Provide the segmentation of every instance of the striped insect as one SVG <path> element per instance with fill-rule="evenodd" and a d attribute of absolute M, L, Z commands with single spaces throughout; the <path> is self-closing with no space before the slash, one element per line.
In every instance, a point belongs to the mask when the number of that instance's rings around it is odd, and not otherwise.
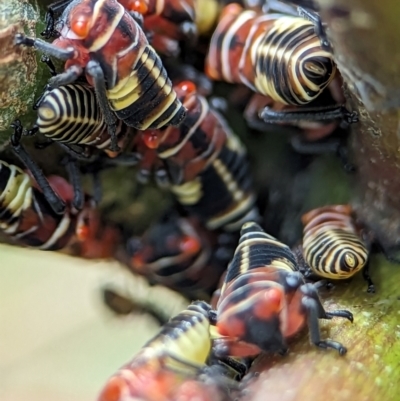
<path fill-rule="evenodd" d="M 66 165 L 69 176 L 69 182 L 59 176 L 52 176 L 46 177 L 29 155 L 21 143 L 23 127 L 17 119 L 12 125 L 15 131 L 11 138 L 11 146 L 15 153 L 27 167 L 28 173 L 16 166 L 0 161 L 0 211 L 1 230 L 14 239 L 20 244 L 44 250 L 66 250 L 70 253 L 88 258 L 108 258 L 114 256 L 121 233 L 116 227 L 102 221 L 93 198 L 83 192 L 80 184 L 79 173 L 75 162 L 68 157 Z"/>
<path fill-rule="evenodd" d="M 2 231 L 20 244 L 43 250 L 57 250 L 64 249 L 74 240 L 78 238 L 82 240 L 86 239 L 85 233 L 87 228 L 87 215 L 94 205 L 88 199 L 82 211 L 77 211 L 72 207 L 73 191 L 71 185 L 60 176 L 50 176 L 46 182 L 49 188 L 45 193 L 37 187 L 31 176 L 15 165 L 0 161 L 0 227 Z M 65 206 L 64 211 L 60 213 L 55 213 L 46 195 L 48 191 L 54 192 L 54 196 L 59 197 Z"/>
<path fill-rule="evenodd" d="M 64 11 L 59 21 L 62 26 L 60 37 L 54 40 L 52 44 L 40 40 L 26 37 L 22 34 L 16 34 L 15 44 L 33 46 L 52 56 L 66 61 L 65 71 L 50 80 L 50 86 L 56 87 L 74 82 L 85 72 L 88 82 L 94 86 L 98 102 L 104 117 L 112 143 L 110 148 L 113 152 L 118 150 L 116 131 L 116 117 L 127 125 L 140 130 L 151 128 L 161 128 L 170 125 L 180 125 L 186 114 L 185 109 L 177 97 L 160 58 L 149 44 L 141 27 L 117 0 L 74 0 Z"/>
<path fill-rule="evenodd" d="M 345 310 L 325 311 L 319 299 L 316 287 L 312 284 L 306 284 L 301 273 L 296 270 L 296 259 L 289 247 L 264 232 L 257 223 L 249 222 L 243 225 L 239 243 L 228 269 L 217 307 L 215 319 L 219 334 L 227 337 L 216 340 L 215 350 L 218 355 L 246 356 L 255 355 L 263 351 L 285 353 L 287 349 L 287 340 L 299 332 L 304 326 L 308 325 L 311 342 L 320 348 L 333 348 L 343 355 L 348 351 L 340 342 L 321 339 L 319 330 L 318 319 L 330 319 L 336 316 L 353 321 L 352 313 Z"/>
<path fill-rule="evenodd" d="M 216 110 L 212 109 L 206 99 L 198 94 L 196 87 L 193 83 L 184 81 L 174 87 L 187 110 L 187 116 L 185 121 L 179 128 L 169 127 L 164 130 L 149 130 L 142 133 L 143 140 L 149 149 L 153 149 L 164 163 L 166 173 L 171 184 L 170 189 L 175 198 L 185 209 L 189 215 L 198 217 L 208 229 L 214 230 L 223 229 L 227 231 L 238 231 L 244 221 L 258 219 L 258 212 L 255 205 L 255 200 L 246 152 L 244 147 L 223 118 Z"/>
<path fill-rule="evenodd" d="M 88 259 L 104 259 L 115 258 L 119 251 L 122 241 L 122 231 L 118 226 L 107 220 L 102 216 L 97 208 L 86 209 L 84 222 L 78 229 L 78 236 L 81 240 L 73 242 L 68 248 L 68 253 L 72 255 Z"/>
<path fill-rule="evenodd" d="M 184 218 L 172 212 L 168 212 L 164 217 L 149 228 L 141 238 L 132 238 L 128 243 L 128 254 L 130 258 L 129 266 L 135 272 L 147 277 L 150 282 L 164 285 L 176 290 L 192 299 L 207 298 L 216 288 L 218 281 L 224 270 L 233 250 L 230 246 L 229 239 L 222 238 L 223 245 L 218 242 L 223 235 L 216 235 L 208 231 L 193 219 Z"/>
<path fill-rule="evenodd" d="M 84 156 L 90 157 L 94 148 L 104 151 L 110 157 L 115 157 L 121 152 L 115 152 L 111 150 L 111 138 L 108 132 L 107 125 L 103 114 L 99 108 L 95 93 L 92 87 L 85 83 L 74 83 L 54 88 L 47 88 L 37 103 L 38 116 L 34 127 L 26 133 L 29 135 L 33 135 L 39 132 L 52 141 L 66 145 L 69 149 L 72 146 L 78 147 L 77 152 Z M 125 149 L 130 139 L 137 132 L 131 127 L 129 127 L 119 119 L 116 124 L 116 137 L 118 146 L 121 150 Z"/>
<path fill-rule="evenodd" d="M 113 376 L 107 382 L 99 397 L 99 401 L 116 401 L 130 399 L 139 399 L 147 401 L 170 401 L 179 399 L 177 395 L 189 394 L 202 373 L 207 372 L 207 362 L 212 349 L 212 343 L 210 335 L 210 325 L 208 316 L 210 308 L 208 304 L 202 301 L 196 301 L 164 325 L 159 334 L 145 344 L 141 351 L 134 357 L 132 361 L 123 367 Z M 220 380 L 225 383 L 231 382 L 222 376 L 214 378 L 216 384 Z M 207 393 L 205 386 L 198 385 Z M 205 401 L 210 397 L 198 398 Z"/>
<path fill-rule="evenodd" d="M 149 38 L 150 36 L 151 45 L 159 52 L 166 55 L 177 55 L 179 52 L 179 40 L 192 39 L 196 36 L 197 28 L 195 21 L 196 17 L 196 8 L 193 0 L 178 1 L 174 0 L 117 0 L 142 27 Z M 47 39 L 59 35 L 55 28 L 58 24 L 57 19 L 73 0 L 62 0 L 48 5 L 46 16 L 46 27 L 42 34 Z"/>
<path fill-rule="evenodd" d="M 245 10 L 237 4 L 230 4 L 224 8 L 221 14 L 219 23 L 212 37 L 206 63 L 206 73 L 215 80 L 222 80 L 233 83 L 241 83 L 258 93 L 271 97 L 275 101 L 288 105 L 298 106 L 307 104 L 320 95 L 334 77 L 336 69 L 332 54 L 321 47 L 320 40 L 314 31 L 314 25 L 305 19 L 281 14 L 260 14 L 250 10 Z"/>
<path fill-rule="evenodd" d="M 354 213 L 350 205 L 330 205 L 311 210 L 302 216 L 303 230 L 303 238 L 302 247 L 305 260 L 312 272 L 318 276 L 329 279 L 338 280 L 347 279 L 353 276 L 359 271 L 368 267 L 369 249 L 369 245 L 361 238 L 361 228 L 356 223 L 354 217 Z M 374 287 L 368 275 L 368 272 L 364 270 L 366 280 L 368 281 L 368 292 L 374 292 Z"/>

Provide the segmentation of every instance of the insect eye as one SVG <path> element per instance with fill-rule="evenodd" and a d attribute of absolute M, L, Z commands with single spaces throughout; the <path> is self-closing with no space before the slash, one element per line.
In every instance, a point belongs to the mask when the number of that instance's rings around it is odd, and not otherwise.
<path fill-rule="evenodd" d="M 199 241 L 195 238 L 188 236 L 184 236 L 181 241 L 180 244 L 180 248 L 183 253 L 188 254 L 195 254 L 199 252 L 201 248 L 201 245 Z"/>
<path fill-rule="evenodd" d="M 142 138 L 144 143 L 148 148 L 153 149 L 154 149 L 158 148 L 160 140 L 159 139 L 159 135 L 157 135 L 157 131 L 155 130 L 148 130 L 142 133 Z"/>
<path fill-rule="evenodd" d="M 184 81 L 179 84 L 179 86 L 181 91 L 186 95 L 196 92 L 197 89 L 195 84 L 193 82 L 189 81 Z"/>
<path fill-rule="evenodd" d="M 71 22 L 71 28 L 74 33 L 78 36 L 83 38 L 87 36 L 89 32 L 90 28 L 90 20 L 87 15 L 81 14 L 77 14 L 72 17 Z"/>

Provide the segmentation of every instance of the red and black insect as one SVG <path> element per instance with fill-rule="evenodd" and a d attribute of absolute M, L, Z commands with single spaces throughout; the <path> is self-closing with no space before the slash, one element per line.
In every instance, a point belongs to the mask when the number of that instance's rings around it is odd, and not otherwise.
<path fill-rule="evenodd" d="M 178 202 L 182 205 L 189 215 L 198 217 L 209 230 L 223 229 L 227 231 L 238 231 L 244 221 L 255 220 L 258 216 L 246 152 L 244 147 L 220 114 L 210 106 L 206 99 L 197 93 L 196 87 L 193 83 L 184 81 L 174 87 L 184 105 L 187 109 L 187 116 L 184 123 L 179 128 L 169 127 L 164 130 L 149 130 L 142 133 L 142 139 L 149 149 L 146 155 L 154 158 L 155 151 L 164 164 L 164 173 L 168 178 L 171 184 L 170 189 Z M 139 154 L 144 155 L 143 149 Z"/>
<path fill-rule="evenodd" d="M 319 299 L 316 287 L 312 284 L 306 284 L 301 273 L 296 270 L 296 259 L 289 247 L 267 234 L 256 223 L 250 222 L 243 225 L 238 247 L 228 269 L 217 307 L 216 324 L 218 332 L 228 338 L 216 339 L 216 354 L 243 356 L 256 355 L 262 351 L 283 353 L 287 351 L 287 340 L 308 324 L 311 342 L 318 347 L 335 349 L 343 356 L 347 351 L 343 345 L 335 341 L 321 339 L 319 330 L 318 319 L 330 319 L 336 316 L 353 321 L 353 315 L 345 310 L 325 311 Z"/>
<path fill-rule="evenodd" d="M 258 93 L 271 97 L 276 101 L 288 105 L 305 105 L 320 95 L 334 77 L 336 71 L 336 67 L 331 53 L 321 48 L 320 40 L 314 31 L 314 27 L 312 23 L 302 18 L 276 14 L 259 14 L 250 10 L 245 10 L 237 4 L 230 4 L 224 8 L 217 28 L 212 37 L 206 63 L 206 72 L 212 79 L 221 80 L 233 83 L 241 83 Z"/>
<path fill-rule="evenodd" d="M 357 120 L 354 114 L 347 111 L 343 106 L 334 104 L 324 108 L 303 107 L 319 97 L 328 86 L 336 74 L 336 68 L 332 52 L 322 47 L 320 38 L 315 32 L 315 24 L 301 17 L 276 13 L 262 13 L 250 10 L 245 10 L 237 4 L 230 4 L 224 8 L 217 28 L 212 37 L 206 63 L 206 72 L 212 79 L 235 83 L 242 83 L 255 92 L 268 98 L 260 103 L 267 107 L 259 109 L 261 120 L 270 123 L 307 123 L 307 121 L 328 121 L 343 120 L 351 124 Z M 300 107 L 297 111 L 293 106 Z"/>
<path fill-rule="evenodd" d="M 128 399 L 140 399 L 146 401 L 174 401 L 191 394 L 195 393 L 201 401 L 217 400 L 225 398 L 213 398 L 219 393 L 213 393 L 217 388 L 212 387 L 221 384 L 234 387 L 235 383 L 214 370 L 210 371 L 207 365 L 212 348 L 209 317 L 210 306 L 202 301 L 196 301 L 164 325 L 159 334 L 145 344 L 141 351 L 134 357 L 132 361 L 120 369 L 115 375 L 110 378 L 99 396 L 99 401 L 120 401 Z M 242 366 L 231 361 L 237 369 Z"/>
<path fill-rule="evenodd" d="M 138 129 L 157 128 L 180 124 L 186 115 L 185 109 L 177 97 L 160 58 L 149 44 L 141 27 L 124 8 L 121 4 L 114 0 L 74 0 L 64 11 L 59 21 L 62 26 L 59 37 L 51 44 L 38 39 L 28 38 L 21 34 L 16 35 L 16 43 L 35 47 L 59 59 L 66 60 L 65 71 L 50 80 L 50 86 L 56 87 L 74 82 L 85 72 L 88 82 L 94 86 L 98 102 L 104 117 L 112 141 L 111 150 L 118 150 L 116 134 L 116 117 L 127 125 Z"/>
<path fill-rule="evenodd" d="M 207 230 L 194 219 L 183 218 L 176 213 L 169 211 L 162 219 L 151 226 L 141 238 L 132 238 L 128 243 L 129 267 L 135 272 L 147 277 L 150 282 L 160 284 L 178 291 L 192 299 L 208 298 L 216 288 L 218 282 L 233 252 L 226 234 L 217 235 Z"/>
<path fill-rule="evenodd" d="M 179 41 L 184 40 L 191 40 L 195 38 L 197 33 L 196 14 L 196 3 L 192 0 L 127 0 L 117 0 L 130 14 L 139 23 L 150 40 L 151 45 L 159 52 L 166 55 L 176 56 L 179 52 Z M 64 10 L 71 4 L 73 0 L 61 0 L 49 5 L 46 14 L 46 28 L 41 35 L 48 39 L 59 34 L 55 28 L 61 23 L 58 19 Z"/>
<path fill-rule="evenodd" d="M 71 184 L 61 177 L 55 176 L 45 177 L 34 161 L 30 159 L 25 150 L 19 142 L 22 132 L 22 127 L 18 121 L 14 123 L 16 131 L 11 140 L 14 150 L 26 165 L 34 178 L 16 166 L 0 161 L 0 183 L 1 187 L 0 204 L 1 211 L 0 216 L 2 231 L 24 245 L 44 250 L 57 250 L 65 248 L 75 240 L 86 240 L 89 230 L 88 225 L 90 216 L 95 205 L 92 199 L 82 193 L 76 184 L 76 177 L 73 173 L 75 168 L 70 164 L 73 179 Z"/>

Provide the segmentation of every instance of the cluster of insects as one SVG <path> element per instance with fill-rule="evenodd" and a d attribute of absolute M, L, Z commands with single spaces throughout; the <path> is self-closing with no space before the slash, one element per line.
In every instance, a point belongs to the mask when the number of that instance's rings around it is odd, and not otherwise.
<path fill-rule="evenodd" d="M 30 38 L 20 33 L 15 36 L 15 46 L 31 46 L 44 53 L 52 77 L 35 106 L 38 115 L 35 125 L 26 130 L 17 119 L 10 145 L 27 170 L 0 159 L 0 229 L 21 245 L 52 251 L 73 247 L 80 256 L 94 258 L 115 257 L 117 248 L 124 247 L 124 263 L 132 273 L 145 276 L 150 283 L 169 287 L 195 302 L 163 325 L 160 332 L 126 365 L 110 378 L 98 398 L 102 401 L 137 399 L 148 401 L 191 400 L 231 400 L 240 389 L 240 381 L 256 356 L 262 353 L 287 353 L 288 340 L 307 326 L 312 345 L 333 349 L 343 356 L 348 351 L 342 343 L 320 337 L 319 319 L 343 318 L 354 321 L 350 310 L 325 310 L 317 293 L 322 280 L 344 280 L 363 270 L 369 292 L 376 291 L 367 270 L 373 239 L 349 205 L 329 205 L 308 211 L 301 219 L 304 229 L 302 241 L 292 248 L 265 232 L 246 148 L 227 121 L 227 103 L 212 95 L 213 80 L 234 84 L 246 95 L 244 117 L 250 127 L 265 132 L 267 124 L 296 126 L 301 138 L 293 142 L 295 150 L 316 149 L 336 152 L 348 172 L 354 169 L 345 156 L 345 136 L 336 134 L 357 121 L 357 115 L 345 108 L 339 72 L 316 9 L 310 1 L 274 1 L 222 4 L 215 0 L 61 0 L 49 6 L 43 39 Z M 141 237 L 126 238 L 114 225 L 103 222 L 97 207 L 101 199 L 99 172 L 120 165 L 132 166 L 132 177 L 145 185 L 151 180 L 172 195 L 176 205 L 151 225 Z M 68 177 L 45 176 L 22 143 L 25 137 L 39 134 L 46 138 L 46 145 L 57 144 L 65 153 L 63 161 Z M 118 314 L 125 300 L 117 293 L 106 289 L 105 300 Z M 82 171 L 93 175 L 93 195 L 83 192 L 81 180 Z M 51 59 L 65 60 L 64 71 L 57 73 Z"/>

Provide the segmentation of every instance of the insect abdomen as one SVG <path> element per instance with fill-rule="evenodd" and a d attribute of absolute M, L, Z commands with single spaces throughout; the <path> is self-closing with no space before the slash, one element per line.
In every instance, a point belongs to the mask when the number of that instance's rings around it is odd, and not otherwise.
<path fill-rule="evenodd" d="M 163 65 L 159 57 L 151 46 L 147 45 L 142 54 L 128 78 L 120 81 L 113 89 L 108 91 L 108 97 L 112 108 L 118 117 L 123 120 L 126 124 L 140 130 L 144 130 L 150 128 L 158 129 L 168 125 L 179 125 L 186 115 L 186 111 L 173 89 L 172 84 Z"/>

